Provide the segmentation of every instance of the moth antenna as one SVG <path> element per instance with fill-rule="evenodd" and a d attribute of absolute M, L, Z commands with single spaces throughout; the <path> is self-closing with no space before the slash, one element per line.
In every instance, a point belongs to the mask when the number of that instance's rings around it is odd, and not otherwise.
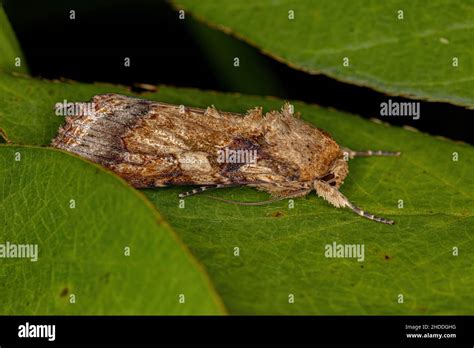
<path fill-rule="evenodd" d="M 231 187 L 237 185 L 232 185 L 216 184 L 218 185 L 206 186 L 202 186 L 198 188 L 185 192 L 179 194 L 178 197 L 181 198 L 185 198 L 194 195 L 199 194 L 206 191 L 211 189 L 222 188 Z"/>
<path fill-rule="evenodd" d="M 402 152 L 397 152 L 378 150 L 355 151 L 354 151 L 348 148 L 345 148 L 341 147 L 341 151 L 345 154 L 347 154 L 348 158 L 352 159 L 355 157 L 363 157 L 382 156 L 386 157 L 391 156 L 400 156 Z"/>
<path fill-rule="evenodd" d="M 180 198 L 185 198 L 194 195 L 199 194 L 208 190 L 222 188 L 226 188 L 244 186 L 241 184 L 218 184 L 214 185 L 205 185 L 189 191 L 181 193 L 177 196 Z M 259 184 L 262 182 L 256 181 L 254 182 L 247 182 L 246 185 L 253 184 Z"/>
<path fill-rule="evenodd" d="M 367 212 L 349 202 L 350 205 L 348 206 L 352 211 L 361 216 L 374 221 L 386 224 L 393 225 L 395 222 L 392 220 L 386 219 L 372 214 Z"/>
<path fill-rule="evenodd" d="M 342 207 L 346 207 L 350 209 L 357 214 L 365 218 L 381 223 L 392 225 L 395 223 L 393 220 L 386 219 L 367 212 L 356 206 L 347 199 L 340 191 L 324 182 L 319 180 L 314 182 L 314 187 L 318 196 L 324 199 L 330 203 L 337 208 Z"/>
<path fill-rule="evenodd" d="M 285 196 L 279 197 L 275 197 L 268 200 L 263 201 L 251 202 L 244 202 L 240 201 L 228 200 L 223 198 L 207 195 L 202 195 L 205 197 L 220 201 L 227 203 L 240 205 L 247 206 L 256 206 L 268 204 L 278 201 L 294 197 L 299 195 L 303 193 L 307 193 L 309 189 L 307 189 L 303 190 L 297 191 Z"/>

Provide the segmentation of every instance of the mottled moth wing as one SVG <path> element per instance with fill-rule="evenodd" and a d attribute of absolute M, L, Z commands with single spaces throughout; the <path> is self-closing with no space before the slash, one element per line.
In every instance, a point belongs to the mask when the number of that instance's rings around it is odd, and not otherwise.
<path fill-rule="evenodd" d="M 172 105 L 112 94 L 94 96 L 92 112 L 69 116 L 53 142 L 53 146 L 72 152 L 111 169 L 136 187 L 147 187 L 171 185 L 201 185 L 232 184 L 253 186 L 271 193 L 276 196 L 311 187 L 314 178 L 325 175 L 336 158 L 342 156 L 339 146 L 328 134 L 295 118 L 289 105 L 285 105 L 281 112 L 271 112 L 263 116 L 260 107 L 251 110 L 245 115 L 217 111 L 214 107 L 203 109 Z M 233 161 L 221 158 L 223 153 L 227 154 L 237 150 L 256 153 L 256 160 L 251 162 Z"/>

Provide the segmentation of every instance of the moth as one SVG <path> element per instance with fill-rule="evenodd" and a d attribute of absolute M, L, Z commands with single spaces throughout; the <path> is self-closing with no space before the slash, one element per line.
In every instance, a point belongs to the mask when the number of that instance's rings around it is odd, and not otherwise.
<path fill-rule="evenodd" d="M 282 199 L 301 197 L 315 190 L 316 194 L 337 208 L 346 207 L 362 217 L 386 224 L 393 224 L 394 221 L 373 215 L 352 204 L 339 190 L 349 172 L 347 160 L 361 156 L 398 156 L 400 152 L 374 151 L 355 151 L 339 146 L 330 134 L 301 120 L 290 104 L 285 103 L 280 111 L 272 111 L 263 115 L 261 106 L 251 109 L 245 115 L 219 111 L 213 106 L 203 109 L 168 104 L 113 94 L 95 95 L 90 103 L 74 103 L 78 112 L 66 117 L 66 121 L 52 142 L 52 146 L 71 152 L 97 163 L 113 171 L 137 188 L 160 187 L 171 185 L 200 185 L 197 189 L 180 194 L 180 199 L 214 188 L 246 186 L 267 192 L 273 197 L 265 202 L 230 202 L 248 205 L 259 205 Z"/>

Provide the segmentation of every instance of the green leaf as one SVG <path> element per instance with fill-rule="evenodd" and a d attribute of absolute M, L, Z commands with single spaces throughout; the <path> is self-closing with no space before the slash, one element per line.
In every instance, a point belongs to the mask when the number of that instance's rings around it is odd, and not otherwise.
<path fill-rule="evenodd" d="M 0 3 L 0 68 L 8 71 L 12 71 L 26 73 L 28 72 L 28 70 L 25 59 L 22 53 L 13 31 L 6 15 L 3 8 L 2 3 Z M 16 59 L 20 59 L 20 66 L 15 65 Z"/>
<path fill-rule="evenodd" d="M 203 263 L 230 313 L 247 314 L 472 314 L 474 310 L 474 255 L 470 252 L 474 247 L 474 239 L 472 235 L 474 198 L 474 149 L 470 146 L 395 127 L 379 124 L 348 114 L 295 102 L 295 108 L 305 120 L 331 133 L 339 143 L 357 150 L 369 149 L 400 150 L 403 156 L 397 158 L 361 158 L 350 161 L 350 173 L 340 191 L 367 211 L 395 220 L 397 225 L 387 226 L 363 219 L 347 210 L 334 208 L 314 195 L 294 200 L 294 208 L 290 209 L 287 201 L 256 207 L 236 206 L 214 201 L 202 196 L 191 197 L 185 201 L 185 209 L 179 209 L 177 194 L 187 188 L 162 188 L 144 191 L 198 259 Z M 66 98 L 71 101 L 82 101 L 97 93 L 126 89 L 74 83 L 62 83 L 0 76 L 0 127 L 4 129 L 11 141 L 47 145 L 62 120 L 53 113 L 53 104 Z M 144 98 L 185 105 L 203 107 L 213 104 L 220 110 L 242 112 L 255 106 L 263 106 L 265 111 L 280 108 L 283 102 L 275 99 L 162 87 L 156 93 L 144 94 Z M 364 244 L 365 260 L 325 257 L 325 246 L 334 242 L 341 244 Z M 245 201 L 267 200 L 267 194 L 250 189 L 217 189 L 211 195 Z M 289 294 L 296 296 L 293 304 L 288 303 Z M 398 294 L 404 295 L 404 303 L 398 304 Z M 234 256 L 234 247 L 240 248 L 240 256 Z M 459 256 L 452 255 L 455 247 L 459 249 Z M 90 192 L 99 186 L 91 184 Z M 33 126 L 27 127 L 26 117 Z M 459 161 L 452 161 L 456 153 Z M 403 199 L 403 208 L 398 207 Z"/>
<path fill-rule="evenodd" d="M 201 0 L 174 0 L 175 7 L 191 12 L 199 19 L 215 27 L 232 34 L 257 47 L 274 58 L 300 70 L 312 73 L 322 73 L 339 80 L 358 85 L 367 86 L 385 93 L 435 101 L 442 101 L 470 107 L 474 106 L 474 53 L 472 49 L 474 6 L 473 1 L 441 0 L 427 1 L 393 0 L 381 1 L 361 0 L 319 1 L 265 0 L 254 2 L 245 0 L 225 1 Z M 453 60 L 458 57 L 459 67 L 453 67 Z M 344 57 L 349 58 L 349 66 L 343 66 Z M 399 19 L 399 11 L 403 11 L 403 19 Z M 288 19 L 293 10 L 294 20 Z"/>
<path fill-rule="evenodd" d="M 2 145 L 0 151 L 0 243 L 38 245 L 38 257 L 36 262 L 23 258 L 0 258 L 0 315 L 26 315 L 73 314 L 77 315 L 154 314 L 223 314 L 223 309 L 205 274 L 183 247 L 172 230 L 143 196 L 112 174 L 75 156 L 51 149 Z M 185 294 L 185 304 L 178 303 L 180 294 Z"/>

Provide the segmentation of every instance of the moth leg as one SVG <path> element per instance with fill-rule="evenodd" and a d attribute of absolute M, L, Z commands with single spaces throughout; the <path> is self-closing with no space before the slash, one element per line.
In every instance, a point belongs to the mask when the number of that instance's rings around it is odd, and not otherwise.
<path fill-rule="evenodd" d="M 346 207 L 350 209 L 357 214 L 365 218 L 378 222 L 391 225 L 394 224 L 394 221 L 379 217 L 365 211 L 351 203 L 341 192 L 327 183 L 319 180 L 314 182 L 314 187 L 318 196 L 321 197 L 336 207 Z"/>
<path fill-rule="evenodd" d="M 351 159 L 355 157 L 361 157 L 382 156 L 398 156 L 402 153 L 400 152 L 394 152 L 378 150 L 354 151 L 350 149 L 345 147 L 341 147 L 341 150 L 346 158 Z"/>
<path fill-rule="evenodd" d="M 214 185 L 202 186 L 198 188 L 185 192 L 182 193 L 177 196 L 180 198 L 184 198 L 188 197 L 192 195 L 199 194 L 211 189 L 222 188 L 224 188 L 238 186 L 240 185 L 230 184 L 231 185 L 220 184 L 216 184 L 218 185 Z"/>

